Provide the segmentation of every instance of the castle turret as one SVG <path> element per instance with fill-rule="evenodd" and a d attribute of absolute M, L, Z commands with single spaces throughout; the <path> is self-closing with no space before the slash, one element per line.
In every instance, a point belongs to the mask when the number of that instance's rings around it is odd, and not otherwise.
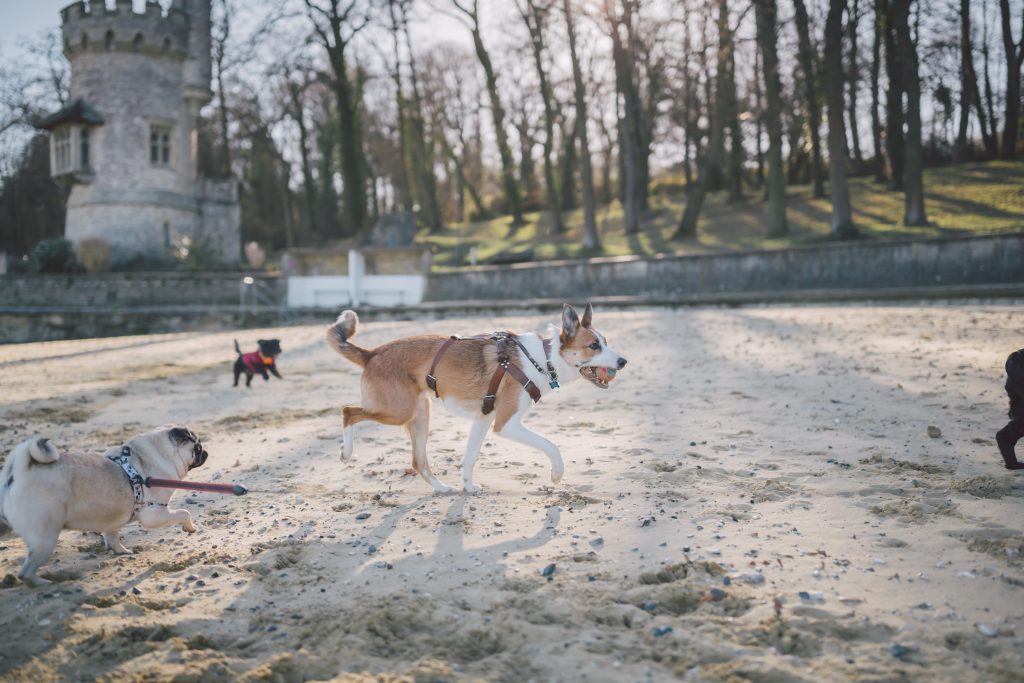
<path fill-rule="evenodd" d="M 51 131 L 51 175 L 69 178 L 73 186 L 68 199 L 65 234 L 73 243 L 89 237 L 107 240 L 116 260 L 165 257 L 172 245 L 185 237 L 214 245 L 225 262 L 239 260 L 237 193 L 235 181 L 221 184 L 199 177 L 197 167 L 197 129 L 199 109 L 210 100 L 210 0 L 176 0 L 165 14 L 159 2 L 147 1 L 142 12 L 133 12 L 132 0 L 117 0 L 113 6 L 94 0 L 88 4 L 76 2 L 62 9 L 64 52 L 71 64 L 70 105 L 41 121 L 40 126 Z"/>
<path fill-rule="evenodd" d="M 189 55 L 184 64 L 184 80 L 187 97 L 195 99 L 204 104 L 212 98 L 211 84 L 212 74 L 211 47 L 211 0 L 176 0 L 176 4 L 180 5 L 189 17 Z"/>

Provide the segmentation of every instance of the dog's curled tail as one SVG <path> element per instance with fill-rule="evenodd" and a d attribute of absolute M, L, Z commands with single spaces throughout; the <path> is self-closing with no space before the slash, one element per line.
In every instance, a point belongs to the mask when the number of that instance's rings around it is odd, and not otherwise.
<path fill-rule="evenodd" d="M 56 447 L 46 438 L 26 440 L 14 448 L 7 459 L 0 473 L 0 536 L 10 530 L 10 526 L 4 516 L 4 500 L 10 489 L 21 476 L 33 463 L 48 464 L 56 462 L 60 456 Z"/>
<path fill-rule="evenodd" d="M 345 310 L 338 317 L 335 323 L 326 328 L 326 341 L 331 348 L 351 362 L 364 367 L 372 356 L 372 352 L 350 343 L 349 340 L 356 335 L 358 328 L 358 316 L 353 310 Z"/>

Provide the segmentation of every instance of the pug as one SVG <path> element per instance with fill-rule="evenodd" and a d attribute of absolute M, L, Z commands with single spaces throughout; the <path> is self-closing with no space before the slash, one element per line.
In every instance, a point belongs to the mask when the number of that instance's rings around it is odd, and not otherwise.
<path fill-rule="evenodd" d="M 7 458 L 0 475 L 0 534 L 11 528 L 26 543 L 28 555 L 17 576 L 30 587 L 49 583 L 35 574 L 52 554 L 62 528 L 101 533 L 108 549 L 120 554 L 131 554 L 120 542 L 120 528 L 136 520 L 145 528 L 159 528 L 178 523 L 186 533 L 196 531 L 188 510 L 171 510 L 168 505 L 174 489 L 145 487 L 146 478 L 182 479 L 191 470 L 204 464 L 208 455 L 196 434 L 185 427 L 167 425 L 131 438 L 124 446 L 111 448 L 103 455 L 71 453 L 61 453 L 47 438 L 31 439 L 16 446 Z"/>

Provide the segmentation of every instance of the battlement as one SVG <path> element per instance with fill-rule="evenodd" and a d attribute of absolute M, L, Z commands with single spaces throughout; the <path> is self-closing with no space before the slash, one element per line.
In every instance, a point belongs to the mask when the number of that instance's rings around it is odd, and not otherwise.
<path fill-rule="evenodd" d="M 65 56 L 70 60 L 85 52 L 139 52 L 156 56 L 165 56 L 180 60 L 189 57 L 189 16 L 176 2 L 165 15 L 160 4 L 152 0 L 147 0 L 144 11 L 140 13 L 133 12 L 132 0 L 116 0 L 114 7 L 107 7 L 103 0 L 93 0 L 89 3 L 80 0 L 65 7 L 61 12 Z"/>

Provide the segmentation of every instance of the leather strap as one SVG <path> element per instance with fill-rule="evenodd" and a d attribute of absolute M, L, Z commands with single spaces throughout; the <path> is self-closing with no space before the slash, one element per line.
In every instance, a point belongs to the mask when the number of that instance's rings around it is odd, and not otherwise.
<path fill-rule="evenodd" d="M 482 414 L 487 415 L 494 410 L 497 391 L 505 374 L 510 374 L 527 392 L 535 403 L 541 399 L 541 391 L 528 376 L 517 366 L 512 363 L 509 353 L 509 340 L 518 343 L 510 332 L 497 332 L 491 335 L 479 335 L 472 337 L 461 337 L 454 335 L 445 340 L 434 357 L 429 373 L 426 378 L 426 385 L 440 398 L 437 386 L 436 369 L 442 357 L 451 344 L 458 340 L 477 339 L 494 339 L 496 346 L 498 363 L 482 402 Z M 546 355 L 550 355 L 550 340 L 544 340 Z M 549 371 L 554 377 L 554 370 L 549 357 L 548 362 Z"/>
<path fill-rule="evenodd" d="M 426 382 L 429 388 L 435 392 L 435 396 L 440 398 L 437 387 L 437 381 L 435 373 L 437 367 L 444 353 L 452 343 L 461 337 L 453 335 L 443 343 L 437 352 L 434 358 L 429 372 L 426 378 Z"/>

